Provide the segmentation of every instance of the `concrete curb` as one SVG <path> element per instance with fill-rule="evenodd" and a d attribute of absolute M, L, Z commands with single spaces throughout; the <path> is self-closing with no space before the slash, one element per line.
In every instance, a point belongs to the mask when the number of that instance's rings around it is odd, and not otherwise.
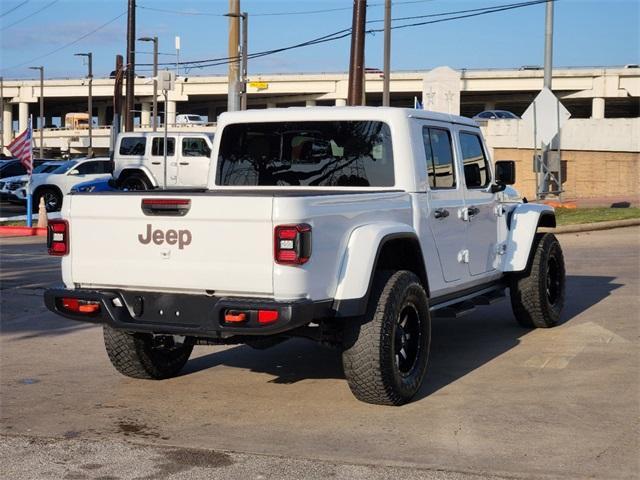
<path fill-rule="evenodd" d="M 552 228 L 540 228 L 541 231 L 558 234 L 569 233 L 575 233 L 610 229 L 640 225 L 640 218 L 635 218 L 633 219 L 629 219 L 613 221 L 607 221 L 584 224 L 569 225 Z"/>
<path fill-rule="evenodd" d="M 47 228 L 30 227 L 22 226 L 0 226 L 0 237 L 7 236 L 47 236 Z"/>

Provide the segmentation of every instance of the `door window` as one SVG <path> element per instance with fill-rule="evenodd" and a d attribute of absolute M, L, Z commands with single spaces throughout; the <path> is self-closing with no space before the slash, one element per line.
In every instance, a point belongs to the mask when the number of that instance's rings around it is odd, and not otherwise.
<path fill-rule="evenodd" d="M 158 137 L 152 139 L 152 145 L 151 156 L 164 156 L 164 137 Z M 175 138 L 167 137 L 167 156 L 174 156 L 175 152 Z"/>
<path fill-rule="evenodd" d="M 459 136 L 462 153 L 464 169 L 465 180 L 467 188 L 484 188 L 488 186 L 490 182 L 490 171 L 487 159 L 484 152 L 479 135 L 464 132 L 460 132 Z"/>
<path fill-rule="evenodd" d="M 182 143 L 182 152 L 183 156 L 188 157 L 210 157 L 211 151 L 204 138 L 183 138 Z"/>
<path fill-rule="evenodd" d="M 448 130 L 436 128 L 423 127 L 423 140 L 425 151 L 429 184 L 430 189 L 443 189 L 456 187 L 456 180 L 453 155 L 450 134 Z"/>
<path fill-rule="evenodd" d="M 119 155 L 137 156 L 145 154 L 146 142 L 146 137 L 124 137 L 121 141 L 119 151 Z"/>
<path fill-rule="evenodd" d="M 83 163 L 79 165 L 75 168 L 77 170 L 79 175 L 92 175 L 99 174 L 110 173 L 110 167 L 111 161 L 89 161 Z"/>

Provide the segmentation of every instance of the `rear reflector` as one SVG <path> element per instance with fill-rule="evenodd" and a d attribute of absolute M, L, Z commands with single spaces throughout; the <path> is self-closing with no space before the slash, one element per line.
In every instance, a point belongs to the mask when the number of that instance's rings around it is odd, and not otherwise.
<path fill-rule="evenodd" d="M 49 221 L 47 233 L 47 238 L 48 254 L 55 256 L 63 256 L 69 254 L 69 225 L 66 220 L 58 219 L 54 219 Z"/>
<path fill-rule="evenodd" d="M 226 311 L 224 319 L 225 323 L 242 323 L 246 321 L 247 319 L 247 314 L 243 312 L 233 311 Z"/>
<path fill-rule="evenodd" d="M 277 321 L 279 317 L 278 311 L 274 310 L 258 310 L 258 323 L 264 325 L 273 323 Z"/>
<path fill-rule="evenodd" d="M 300 224 L 296 225 L 284 225 L 276 226 L 274 230 L 274 258 L 277 263 L 284 264 L 304 264 L 310 259 L 311 253 L 311 226 L 307 224 Z"/>
<path fill-rule="evenodd" d="M 62 298 L 61 301 L 62 308 L 70 312 L 74 313 L 89 314 L 98 313 L 100 310 L 100 302 L 82 300 L 74 298 Z"/>

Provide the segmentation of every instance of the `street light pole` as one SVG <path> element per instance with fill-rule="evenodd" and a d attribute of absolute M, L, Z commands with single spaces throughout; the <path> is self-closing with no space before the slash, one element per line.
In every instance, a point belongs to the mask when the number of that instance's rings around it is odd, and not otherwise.
<path fill-rule="evenodd" d="M 157 101 L 157 94 L 158 82 L 157 78 L 158 74 L 158 36 L 152 37 L 142 37 L 137 40 L 139 41 L 146 42 L 153 41 L 153 75 L 154 79 L 153 84 L 153 96 L 152 119 L 153 123 L 152 127 L 154 133 L 157 131 L 158 106 Z"/>
<path fill-rule="evenodd" d="M 391 0 L 385 0 L 384 32 L 384 53 L 383 68 L 384 72 L 383 85 L 383 106 L 390 107 L 390 59 L 391 37 Z"/>
<path fill-rule="evenodd" d="M 87 57 L 88 65 L 88 76 L 87 74 L 88 82 L 88 130 L 89 144 L 87 152 L 87 156 L 90 158 L 93 158 L 92 137 L 93 106 L 92 91 L 92 81 L 93 77 L 92 68 L 92 52 L 87 53 L 78 53 L 74 55 L 77 56 Z"/>
<path fill-rule="evenodd" d="M 29 67 L 30 69 L 35 70 L 39 70 L 40 74 L 40 116 L 39 114 L 40 119 L 39 140 L 40 140 L 39 153 L 40 158 L 44 158 L 43 147 L 43 141 L 44 119 L 44 66 L 38 66 L 36 67 Z"/>

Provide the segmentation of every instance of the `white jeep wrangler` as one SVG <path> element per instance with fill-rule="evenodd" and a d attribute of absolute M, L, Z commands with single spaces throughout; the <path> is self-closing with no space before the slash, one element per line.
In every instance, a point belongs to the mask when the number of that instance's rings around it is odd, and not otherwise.
<path fill-rule="evenodd" d="M 162 190 L 71 194 L 62 210 L 63 219 L 49 224 L 49 252 L 61 256 L 65 288 L 46 291 L 47 308 L 68 318 L 103 324 L 106 349 L 114 368 L 133 378 L 159 379 L 175 376 L 187 361 L 194 345 L 246 343 L 261 349 L 293 336 L 311 338 L 340 348 L 347 382 L 358 399 L 371 403 L 399 405 L 408 401 L 418 392 L 426 372 L 431 338 L 431 316 L 454 316 L 500 299 L 509 290 L 516 320 L 525 327 L 551 327 L 559 321 L 564 301 L 565 274 L 562 250 L 556 238 L 537 229 L 556 226 L 552 207 L 522 202 L 509 184 L 514 182 L 514 162 L 490 162 L 478 125 L 466 118 L 409 109 L 353 107 L 264 109 L 221 115 L 207 189 L 197 190 Z"/>

